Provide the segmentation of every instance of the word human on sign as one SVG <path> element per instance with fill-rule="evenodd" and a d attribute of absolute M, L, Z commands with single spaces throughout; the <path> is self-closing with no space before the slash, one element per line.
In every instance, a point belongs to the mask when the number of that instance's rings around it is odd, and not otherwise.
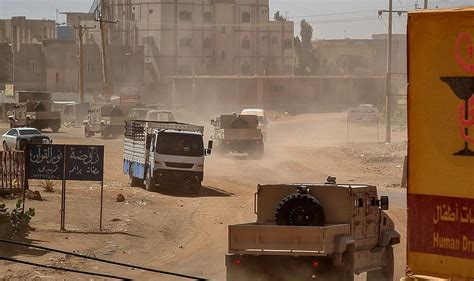
<path fill-rule="evenodd" d="M 64 145 L 29 145 L 28 148 L 26 158 L 26 163 L 27 167 L 26 172 L 26 179 L 37 179 L 58 180 L 62 180 L 64 177 Z"/>
<path fill-rule="evenodd" d="M 66 146 L 65 169 L 65 176 L 66 180 L 91 181 L 103 181 L 104 151 L 104 146 L 68 145 Z"/>
<path fill-rule="evenodd" d="M 104 151 L 104 146 L 72 145 L 60 145 L 40 144 L 38 145 L 28 145 L 27 152 L 27 179 L 65 180 L 94 181 L 103 181 Z"/>

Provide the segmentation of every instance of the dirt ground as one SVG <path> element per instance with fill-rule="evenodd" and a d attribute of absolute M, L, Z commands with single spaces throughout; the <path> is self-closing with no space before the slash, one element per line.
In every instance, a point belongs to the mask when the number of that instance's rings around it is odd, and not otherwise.
<path fill-rule="evenodd" d="M 59 231 L 60 183 L 56 183 L 55 193 L 45 193 L 33 182 L 32 189 L 41 191 L 45 201 L 28 201 L 26 206 L 36 208 L 36 215 L 31 223 L 35 229 L 30 236 L 36 244 L 117 261 L 203 277 L 213 280 L 225 280 L 224 256 L 227 249 L 227 225 L 254 221 L 253 206 L 253 196 L 258 183 L 282 183 L 323 182 L 328 175 L 336 176 L 339 182 L 374 184 L 378 186 L 381 193 L 391 196 L 391 209 L 389 213 L 402 237 L 402 243 L 395 247 L 396 279 L 404 275 L 405 268 L 406 228 L 406 191 L 400 187 L 404 156 L 406 152 L 406 130 L 399 128 L 394 132 L 394 144 L 377 143 L 377 127 L 350 125 L 348 129 L 345 114 L 312 114 L 291 117 L 287 116 L 269 124 L 265 157 L 261 160 L 247 160 L 244 156 L 235 155 L 223 157 L 212 155 L 206 160 L 204 189 L 200 197 L 186 196 L 172 190 L 153 193 L 137 188 L 128 188 L 128 176 L 122 174 L 122 139 L 105 141 L 98 138 L 84 139 L 80 128 L 62 129 L 60 133 L 51 135 L 56 143 L 105 144 L 106 159 L 104 213 L 103 222 L 105 232 L 99 232 L 99 214 L 100 192 L 99 183 L 69 182 L 67 186 L 66 232 Z M 185 280 L 150 273 L 111 266 L 50 252 L 26 251 L 11 254 L 14 258 L 52 265 L 107 273 L 142 280 Z M 89 276 L 54 271 L 6 262 L 0 262 L 0 279 L 90 279 Z M 118 193 L 125 195 L 125 202 L 115 202 Z M 385 139 L 381 127 L 378 140 Z M 15 201 L 9 200 L 6 205 L 12 206 Z M 362 275 L 356 280 L 365 280 Z"/>

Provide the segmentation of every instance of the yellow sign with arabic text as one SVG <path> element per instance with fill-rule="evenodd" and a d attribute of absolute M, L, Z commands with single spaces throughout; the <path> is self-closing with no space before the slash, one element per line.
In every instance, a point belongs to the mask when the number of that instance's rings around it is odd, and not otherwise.
<path fill-rule="evenodd" d="M 408 78 L 409 82 L 408 99 L 409 128 L 408 163 L 408 270 L 417 275 L 467 279 L 474 278 L 474 8 L 450 10 L 417 11 L 409 14 L 408 31 Z"/>
<path fill-rule="evenodd" d="M 14 97 L 14 85 L 12 84 L 6 84 L 5 87 L 5 96 L 8 97 Z"/>

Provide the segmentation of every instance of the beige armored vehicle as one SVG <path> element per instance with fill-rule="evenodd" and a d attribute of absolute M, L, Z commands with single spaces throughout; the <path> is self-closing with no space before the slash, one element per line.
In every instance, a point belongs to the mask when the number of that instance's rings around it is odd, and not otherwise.
<path fill-rule="evenodd" d="M 92 105 L 89 110 L 87 118 L 83 123 L 84 127 L 84 134 L 86 138 L 90 138 L 96 134 L 100 134 L 102 138 L 106 139 L 109 138 L 113 138 L 123 134 L 125 121 L 127 118 L 127 112 L 120 107 L 109 104 L 103 105 Z"/>
<path fill-rule="evenodd" d="M 217 146 L 216 148 L 218 152 L 222 154 L 231 153 L 247 153 L 249 157 L 259 159 L 263 156 L 264 150 L 264 146 L 262 130 L 258 128 L 258 117 L 255 115 L 239 115 L 234 114 L 230 115 L 222 115 L 214 120 L 211 120 L 211 123 L 214 127 L 214 132 L 213 139 Z"/>
<path fill-rule="evenodd" d="M 268 185 L 259 185 L 255 197 L 255 210 L 257 221 L 252 223 L 229 226 L 228 253 L 226 257 L 227 281 L 246 280 L 278 280 L 282 281 L 305 280 L 324 280 L 339 281 L 354 280 L 354 274 L 367 273 L 367 281 L 392 281 L 394 272 L 394 259 L 392 246 L 400 242 L 400 236 L 394 229 L 394 223 L 384 211 L 388 209 L 388 197 L 378 198 L 376 186 L 349 184 L 336 184 L 335 179 L 330 177 L 326 184 Z"/>
<path fill-rule="evenodd" d="M 8 113 L 8 117 L 10 125 L 10 128 L 27 127 L 35 128 L 39 130 L 50 128 L 54 133 L 58 132 L 61 126 L 61 115 L 60 111 L 53 111 L 52 108 L 53 104 L 52 99 L 52 94 L 43 92 L 25 92 L 18 92 L 18 103 Z"/>

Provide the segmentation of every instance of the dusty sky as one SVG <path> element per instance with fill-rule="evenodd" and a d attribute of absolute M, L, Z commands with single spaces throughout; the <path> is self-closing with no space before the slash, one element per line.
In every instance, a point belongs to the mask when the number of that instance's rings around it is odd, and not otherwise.
<path fill-rule="evenodd" d="M 270 0 L 272 12 L 279 10 L 283 16 L 289 15 L 290 19 L 295 21 L 295 32 L 299 32 L 299 24 L 302 19 L 306 19 L 313 25 L 315 38 L 369 38 L 375 33 L 386 33 L 387 16 L 378 19 L 377 10 L 388 8 L 388 0 Z M 17 15 L 24 15 L 30 18 L 40 18 L 56 19 L 56 8 L 60 11 L 88 11 L 93 0 L 0 0 L 0 18 L 7 18 Z M 474 0 L 430 0 L 432 7 L 448 7 L 470 5 L 474 4 Z M 395 10 L 413 10 L 416 4 L 423 5 L 423 0 L 393 0 Z M 394 32 L 405 33 L 406 16 L 394 16 Z M 59 21 L 65 21 L 60 14 Z"/>

